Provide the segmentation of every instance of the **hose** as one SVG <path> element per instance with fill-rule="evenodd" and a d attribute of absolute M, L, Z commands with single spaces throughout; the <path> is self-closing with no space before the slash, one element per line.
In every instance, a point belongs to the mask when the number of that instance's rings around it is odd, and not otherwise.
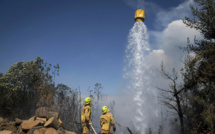
<path fill-rule="evenodd" d="M 115 122 L 118 126 L 126 128 L 130 134 L 133 134 L 131 130 L 130 131 L 129 127 L 124 126 L 116 122 Z"/>

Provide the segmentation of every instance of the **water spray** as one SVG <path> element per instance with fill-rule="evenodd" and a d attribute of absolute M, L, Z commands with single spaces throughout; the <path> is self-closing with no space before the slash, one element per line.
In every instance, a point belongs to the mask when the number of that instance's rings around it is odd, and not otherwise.
<path fill-rule="evenodd" d="M 157 116 L 157 99 L 153 96 L 156 96 L 156 92 L 154 88 L 152 86 L 153 79 L 151 79 L 154 74 L 154 73 L 151 69 L 151 62 L 147 60 L 149 52 L 150 54 L 150 49 L 149 45 L 147 28 L 145 24 L 144 23 L 145 18 L 145 14 L 144 10 L 140 9 L 139 9 L 137 10 L 136 10 L 134 18 L 135 22 L 134 26 L 130 29 L 128 40 L 128 44 L 126 48 L 126 59 L 127 65 L 124 70 L 125 70 L 124 77 L 128 79 L 129 81 L 128 90 L 129 90 L 133 93 L 132 96 L 134 104 L 135 111 L 133 119 L 132 119 L 135 130 L 137 132 L 144 134 L 148 128 L 155 128 L 155 124 L 153 127 L 154 122 L 154 118 L 155 120 Z M 128 128 L 129 133 L 133 133 Z"/>

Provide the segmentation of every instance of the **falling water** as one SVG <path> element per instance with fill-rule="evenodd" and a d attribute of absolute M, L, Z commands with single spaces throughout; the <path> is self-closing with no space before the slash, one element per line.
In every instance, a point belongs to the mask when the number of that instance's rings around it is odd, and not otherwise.
<path fill-rule="evenodd" d="M 126 60 L 127 64 L 124 71 L 124 77 L 128 79 L 130 83 L 129 83 L 128 87 L 129 89 L 133 94 L 133 100 L 136 105 L 136 112 L 134 120 L 134 124 L 135 128 L 138 132 L 145 133 L 145 130 L 149 128 L 150 126 L 150 121 L 152 125 L 152 119 L 156 116 L 156 112 L 155 108 L 157 103 L 155 98 L 155 91 L 152 89 L 151 84 L 152 82 L 151 77 L 153 74 L 151 67 L 149 63 L 146 58 L 150 50 L 148 40 L 148 36 L 147 29 L 145 25 L 142 21 L 137 21 L 134 25 L 130 31 L 128 40 L 128 44 L 126 48 Z"/>

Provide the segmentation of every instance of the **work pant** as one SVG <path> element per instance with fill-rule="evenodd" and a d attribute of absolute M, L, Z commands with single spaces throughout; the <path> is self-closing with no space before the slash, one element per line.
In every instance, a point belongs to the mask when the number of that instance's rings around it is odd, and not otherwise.
<path fill-rule="evenodd" d="M 88 125 L 83 125 L 83 134 L 89 134 L 90 132 L 90 126 Z"/>

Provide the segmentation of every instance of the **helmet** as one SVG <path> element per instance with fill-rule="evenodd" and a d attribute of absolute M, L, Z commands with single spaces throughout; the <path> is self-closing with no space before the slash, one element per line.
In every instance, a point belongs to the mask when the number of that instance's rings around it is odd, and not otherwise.
<path fill-rule="evenodd" d="M 90 104 L 92 104 L 91 99 L 92 98 L 88 97 L 86 98 L 85 99 L 84 105 L 85 103 L 85 105 Z"/>
<path fill-rule="evenodd" d="M 103 106 L 102 109 L 102 113 L 105 114 L 105 113 L 109 112 L 109 110 L 107 106 Z"/>

